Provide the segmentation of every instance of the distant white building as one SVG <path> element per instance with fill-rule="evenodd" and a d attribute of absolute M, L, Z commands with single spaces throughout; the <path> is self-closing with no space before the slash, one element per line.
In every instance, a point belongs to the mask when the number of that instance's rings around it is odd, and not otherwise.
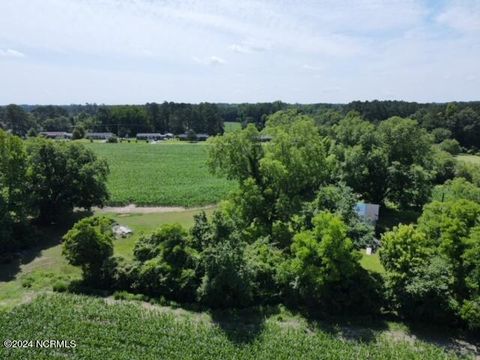
<path fill-rule="evenodd" d="M 360 202 L 356 204 L 355 210 L 359 217 L 371 222 L 374 223 L 379 220 L 379 211 L 380 205 Z"/>
<path fill-rule="evenodd" d="M 50 139 L 71 139 L 72 137 L 72 133 L 62 132 L 46 131 L 44 132 L 40 132 L 39 135 Z"/>
<path fill-rule="evenodd" d="M 107 140 L 114 136 L 114 134 L 110 132 L 90 132 L 92 133 L 87 133 L 85 137 L 88 139 L 103 140 Z"/>
<path fill-rule="evenodd" d="M 154 141 L 162 140 L 166 139 L 166 135 L 159 133 L 137 133 L 136 138 L 138 140 L 156 140 Z"/>

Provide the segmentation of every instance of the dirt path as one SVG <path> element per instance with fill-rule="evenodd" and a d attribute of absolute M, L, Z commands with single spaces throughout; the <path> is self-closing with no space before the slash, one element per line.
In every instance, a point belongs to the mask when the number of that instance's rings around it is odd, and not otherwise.
<path fill-rule="evenodd" d="M 207 205 L 209 206 L 191 208 L 168 206 L 142 207 L 138 207 L 133 204 L 128 205 L 120 207 L 112 207 L 94 208 L 94 213 L 115 213 L 119 214 L 144 213 L 162 213 L 173 212 L 194 211 L 211 209 L 215 207 L 215 205 Z"/>

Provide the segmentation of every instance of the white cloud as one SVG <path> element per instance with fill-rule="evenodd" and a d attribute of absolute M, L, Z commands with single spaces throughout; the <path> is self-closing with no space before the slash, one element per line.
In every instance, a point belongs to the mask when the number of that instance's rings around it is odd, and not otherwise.
<path fill-rule="evenodd" d="M 313 71 L 317 71 L 324 70 L 324 66 L 317 65 L 313 65 L 305 64 L 301 67 L 304 69 Z"/>
<path fill-rule="evenodd" d="M 27 54 L 24 61 L 2 61 L 0 77 L 7 86 L 0 86 L 0 100 L 8 102 L 49 102 L 101 101 L 114 103 L 134 101 L 266 101 L 280 99 L 293 102 L 348 101 L 355 99 L 371 99 L 386 94 L 392 98 L 428 101 L 480 98 L 480 77 L 471 75 L 478 75 L 480 4 L 478 0 L 445 1 L 445 5 L 430 7 L 431 0 L 304 0 L 300 1 L 256 0 L 28 0 L 0 1 L 0 53 L 0 57 L 21 58 L 18 48 Z M 199 65 L 215 67 L 215 71 L 203 71 Z M 441 76 L 448 71 L 452 74 L 448 82 Z M 44 74 L 50 74 L 48 94 Z"/>
<path fill-rule="evenodd" d="M 221 65 L 226 64 L 226 61 L 224 59 L 217 56 L 210 56 L 205 58 L 193 57 L 193 60 L 197 63 L 205 65 Z"/>
<path fill-rule="evenodd" d="M 462 32 L 476 32 L 480 31 L 480 2 L 477 1 L 473 2 L 457 2 L 454 4 L 446 7 L 443 12 L 438 15 L 436 20 L 440 23 Z"/>
<path fill-rule="evenodd" d="M 5 57 L 20 58 L 24 58 L 25 56 L 26 55 L 21 52 L 13 49 L 8 49 L 4 50 L 0 49 L 0 57 Z"/>
<path fill-rule="evenodd" d="M 231 44 L 228 48 L 232 51 L 240 53 L 250 53 L 251 51 L 252 50 L 248 47 L 243 45 L 237 44 Z"/>

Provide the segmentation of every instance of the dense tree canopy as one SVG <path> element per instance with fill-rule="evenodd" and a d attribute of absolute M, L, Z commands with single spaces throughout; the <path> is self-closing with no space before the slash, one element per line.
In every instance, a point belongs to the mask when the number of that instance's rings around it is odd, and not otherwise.
<path fill-rule="evenodd" d="M 94 206 L 101 206 L 109 198 L 106 186 L 106 178 L 108 174 L 108 164 L 103 160 L 98 160 L 92 150 L 88 149 L 81 144 L 49 141 L 42 139 L 36 139 L 28 143 L 28 151 L 30 164 L 28 188 L 34 196 L 34 206 L 39 212 L 38 216 L 41 222 L 46 223 L 54 221 L 59 216 L 72 211 L 75 206 L 88 209 Z"/>
<path fill-rule="evenodd" d="M 0 253 L 14 250 L 23 244 L 19 237 L 25 232 L 19 230 L 23 227 L 27 221 L 27 217 L 30 212 L 31 206 L 31 197 L 27 187 L 27 173 L 28 165 L 27 156 L 21 139 L 15 136 L 9 135 L 0 129 Z"/>
<path fill-rule="evenodd" d="M 480 311 L 480 286 L 478 252 L 480 248 L 480 205 L 476 202 L 464 199 L 450 199 L 442 202 L 434 201 L 425 207 L 417 227 L 402 225 L 382 237 L 381 260 L 387 271 L 387 285 L 392 306 L 396 306 L 402 314 L 409 317 L 440 321 L 462 321 L 472 328 L 479 329 Z M 468 187 L 464 182 L 448 184 L 452 190 L 458 190 L 460 186 Z M 478 193 L 470 188 L 466 197 L 476 197 Z"/>

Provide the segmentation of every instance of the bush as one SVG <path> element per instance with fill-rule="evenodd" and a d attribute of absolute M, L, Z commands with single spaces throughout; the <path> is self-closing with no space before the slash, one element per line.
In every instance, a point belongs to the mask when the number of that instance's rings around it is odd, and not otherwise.
<path fill-rule="evenodd" d="M 116 291 L 113 295 L 114 299 L 117 300 L 137 301 L 148 301 L 148 297 L 144 295 L 140 294 L 136 294 L 130 293 L 126 291 Z"/>
<path fill-rule="evenodd" d="M 434 138 L 434 142 L 437 144 L 442 142 L 445 140 L 449 139 L 452 135 L 451 131 L 445 128 L 436 128 L 431 131 L 431 133 Z"/>
<path fill-rule="evenodd" d="M 214 245 L 207 248 L 202 255 L 202 268 L 204 272 L 200 287 L 197 289 L 198 298 L 201 302 L 215 308 L 242 307 L 246 307 L 251 305 L 253 298 L 253 273 L 248 266 L 244 256 L 244 245 L 236 236 L 232 236 L 226 239 L 222 239 Z"/>
<path fill-rule="evenodd" d="M 352 241 L 347 237 L 347 227 L 343 222 L 340 216 L 324 211 L 317 214 L 313 220 L 314 229 L 301 232 L 295 235 L 291 248 L 292 258 L 284 269 L 282 276 L 288 277 L 284 282 L 292 285 L 292 294 L 302 303 L 310 307 L 316 308 L 331 313 L 375 311 L 379 304 L 368 310 L 369 302 L 377 297 L 373 294 L 369 294 L 367 289 L 373 288 L 369 278 L 366 273 L 361 270 L 358 261 L 360 256 L 354 249 Z"/>
<path fill-rule="evenodd" d="M 75 127 L 72 133 L 72 140 L 74 140 L 81 139 L 85 137 L 85 130 L 82 125 L 81 127 L 80 125 Z"/>
<path fill-rule="evenodd" d="M 480 297 L 475 298 L 477 299 L 472 300 L 468 300 L 464 302 L 461 308 L 460 313 L 461 318 L 467 323 L 468 327 L 472 330 L 480 330 Z"/>
<path fill-rule="evenodd" d="M 453 155 L 458 155 L 461 151 L 461 147 L 458 141 L 454 139 L 444 139 L 439 145 L 440 149 L 449 153 Z"/>
<path fill-rule="evenodd" d="M 181 301 L 193 301 L 195 297 L 195 291 L 198 284 L 195 268 L 198 260 L 198 253 L 192 248 L 186 232 L 180 224 L 169 224 L 162 226 L 150 236 L 144 236 L 139 239 L 134 248 L 134 255 L 136 262 L 134 270 L 133 268 L 134 278 L 133 288 L 151 295 L 157 296 L 161 295 Z"/>
<path fill-rule="evenodd" d="M 106 142 L 109 143 L 118 143 L 118 137 L 114 135 L 110 137 L 109 137 Z"/>
<path fill-rule="evenodd" d="M 306 204 L 303 211 L 304 221 L 304 225 L 306 229 L 312 229 L 312 220 L 315 215 L 322 211 L 329 211 L 340 216 L 348 228 L 347 235 L 353 242 L 356 249 L 360 249 L 369 246 L 374 247 L 374 226 L 366 221 L 362 220 L 356 212 L 355 207 L 358 201 L 358 196 L 354 194 L 351 188 L 343 184 L 322 187 L 317 193 L 314 201 Z"/>
<path fill-rule="evenodd" d="M 68 289 L 68 283 L 64 281 L 60 280 L 59 280 L 55 282 L 52 287 L 53 291 L 58 292 L 66 292 Z"/>
<path fill-rule="evenodd" d="M 83 276 L 85 281 L 94 285 L 103 285 L 109 282 L 109 279 L 105 278 L 104 267 L 110 257 L 113 253 L 113 234 L 112 230 L 113 220 L 103 217 L 90 217 L 81 220 L 74 225 L 63 238 L 64 242 L 63 247 L 63 254 L 71 265 L 82 267 Z"/>
<path fill-rule="evenodd" d="M 286 258 L 281 250 L 279 250 L 276 246 L 271 244 L 268 238 L 262 238 L 246 246 L 245 252 L 246 266 L 252 271 L 254 287 L 253 291 L 255 299 L 255 303 L 262 303 L 274 301 L 280 299 L 282 289 L 282 285 L 280 281 L 279 271 Z"/>
<path fill-rule="evenodd" d="M 201 244 L 202 250 L 199 271 L 201 278 L 201 283 L 197 291 L 198 301 L 215 308 L 244 307 L 251 305 L 253 299 L 254 285 L 253 281 L 254 277 L 253 271 L 249 267 L 245 255 L 245 242 L 241 240 L 240 235 L 235 229 L 234 223 L 226 211 L 216 211 L 210 224 L 201 231 L 195 232 L 201 235 L 201 239 L 195 241 Z"/>

